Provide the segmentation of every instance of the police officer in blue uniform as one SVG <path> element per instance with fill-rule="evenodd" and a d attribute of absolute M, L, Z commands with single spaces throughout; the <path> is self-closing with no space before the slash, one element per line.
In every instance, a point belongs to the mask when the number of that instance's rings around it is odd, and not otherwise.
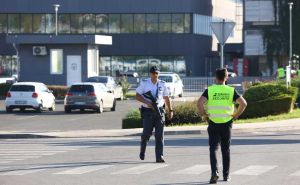
<path fill-rule="evenodd" d="M 170 99 L 169 98 L 169 92 L 167 87 L 164 81 L 158 79 L 160 70 L 157 66 L 152 66 L 150 69 L 150 78 L 143 80 L 140 85 L 136 90 L 136 99 L 144 104 L 141 107 L 141 114 L 143 125 L 143 132 L 141 136 L 140 159 L 144 161 L 145 155 L 146 147 L 149 140 L 152 134 L 153 128 L 155 128 L 155 145 L 156 163 L 164 163 L 165 161 L 163 157 L 164 135 L 164 126 L 165 122 L 164 111 L 165 104 L 168 108 L 168 117 L 170 120 L 173 116 L 173 111 Z M 160 116 L 155 112 L 151 101 L 143 95 L 145 93 L 151 91 L 152 96 L 157 99 L 156 103 L 160 111 L 163 112 L 163 117 Z"/>

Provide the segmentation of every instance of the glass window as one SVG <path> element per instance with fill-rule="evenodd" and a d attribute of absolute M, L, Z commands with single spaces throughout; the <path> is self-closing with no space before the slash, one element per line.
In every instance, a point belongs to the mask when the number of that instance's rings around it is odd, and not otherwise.
<path fill-rule="evenodd" d="M 20 31 L 20 18 L 19 14 L 8 14 L 8 33 L 19 33 Z"/>
<path fill-rule="evenodd" d="M 184 27 L 185 15 L 183 14 L 172 14 L 172 33 L 184 33 Z"/>
<path fill-rule="evenodd" d="M 58 19 L 58 25 L 59 33 L 70 33 L 70 15 L 68 14 L 59 14 L 58 17 L 59 21 Z"/>
<path fill-rule="evenodd" d="M 123 57 L 124 64 L 123 68 L 123 72 L 136 72 L 137 68 L 136 70 L 136 57 L 130 56 L 127 56 Z"/>
<path fill-rule="evenodd" d="M 184 59 L 184 57 L 180 56 L 176 57 L 175 58 L 174 72 L 178 73 L 179 75 L 184 76 L 186 75 L 186 63 Z"/>
<path fill-rule="evenodd" d="M 120 33 L 120 14 L 110 14 L 109 17 L 109 33 Z"/>
<path fill-rule="evenodd" d="M 158 14 L 147 14 L 146 19 L 147 32 L 150 33 L 157 33 L 158 31 Z"/>
<path fill-rule="evenodd" d="M 83 33 L 83 18 L 82 14 L 71 14 L 71 20 L 70 18 L 71 22 L 70 20 L 71 33 L 76 34 Z"/>
<path fill-rule="evenodd" d="M 94 88 L 93 85 L 72 85 L 70 88 L 69 92 L 78 93 L 89 93 L 94 92 Z"/>
<path fill-rule="evenodd" d="M 96 33 L 108 33 L 108 16 L 105 14 L 100 14 L 96 15 Z"/>
<path fill-rule="evenodd" d="M 7 33 L 7 14 L 0 14 L 0 33 Z"/>
<path fill-rule="evenodd" d="M 32 33 L 32 14 L 21 14 L 21 33 Z"/>
<path fill-rule="evenodd" d="M 55 14 L 47 14 L 45 15 L 46 17 L 46 33 L 55 33 L 56 27 L 55 18 Z"/>
<path fill-rule="evenodd" d="M 135 14 L 134 17 L 134 33 L 143 33 L 147 32 L 145 31 L 146 27 L 146 23 L 145 21 L 146 15 L 144 14 Z"/>
<path fill-rule="evenodd" d="M 162 33 L 171 33 L 171 14 L 159 14 L 159 32 Z"/>
<path fill-rule="evenodd" d="M 121 17 L 121 33 L 133 33 L 133 14 L 122 14 Z"/>
<path fill-rule="evenodd" d="M 154 56 L 150 56 L 149 59 L 149 67 L 154 66 L 159 66 L 160 68 L 161 62 L 161 61 L 158 57 Z"/>
<path fill-rule="evenodd" d="M 43 33 L 47 32 L 45 30 L 46 17 L 45 14 L 34 14 L 33 17 L 33 33 Z"/>
<path fill-rule="evenodd" d="M 11 76 L 12 72 L 12 68 L 11 57 L 9 56 L 0 56 L 0 76 Z"/>
<path fill-rule="evenodd" d="M 84 22 L 83 29 L 84 33 L 95 33 L 95 15 L 93 14 L 85 14 L 83 15 L 84 19 L 83 24 Z"/>
<path fill-rule="evenodd" d="M 163 56 L 159 57 L 159 58 L 161 62 L 161 71 L 164 72 L 173 72 L 174 70 L 174 57 L 172 56 Z"/>
<path fill-rule="evenodd" d="M 35 90 L 35 86 L 29 85 L 13 85 L 10 90 L 10 91 L 17 92 L 34 92 Z"/>
<path fill-rule="evenodd" d="M 137 69 L 139 76 L 148 76 L 149 74 L 149 61 L 147 56 L 139 56 L 137 57 L 136 58 Z"/>
<path fill-rule="evenodd" d="M 190 33 L 190 14 L 185 14 L 185 31 L 183 32 L 187 33 Z"/>
<path fill-rule="evenodd" d="M 61 49 L 51 49 L 50 52 L 50 74 L 63 74 L 63 50 Z"/>
<path fill-rule="evenodd" d="M 111 57 L 100 57 L 99 60 L 99 74 L 102 75 L 108 76 L 111 75 L 109 76 L 113 75 L 111 73 Z"/>
<path fill-rule="evenodd" d="M 12 57 L 12 66 L 11 64 L 12 68 L 12 75 L 18 75 L 18 63 L 17 56 L 15 55 L 13 56 Z"/>
<path fill-rule="evenodd" d="M 111 64 L 112 70 L 112 74 L 113 76 L 117 76 L 117 74 L 121 74 L 119 73 L 123 72 L 123 62 L 122 57 L 117 56 L 113 56 L 112 59 Z"/>

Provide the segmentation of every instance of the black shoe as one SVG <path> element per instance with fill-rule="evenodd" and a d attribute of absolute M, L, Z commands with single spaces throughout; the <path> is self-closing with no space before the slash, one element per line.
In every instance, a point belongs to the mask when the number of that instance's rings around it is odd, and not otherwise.
<path fill-rule="evenodd" d="M 226 181 L 230 181 L 231 179 L 231 177 L 229 176 L 224 176 L 224 179 L 222 180 Z"/>
<path fill-rule="evenodd" d="M 217 184 L 217 180 L 219 179 L 219 176 L 215 174 L 213 175 L 212 175 L 210 180 L 209 183 L 210 184 Z"/>
<path fill-rule="evenodd" d="M 140 159 L 143 160 L 145 159 L 145 154 L 140 153 L 139 156 Z"/>
<path fill-rule="evenodd" d="M 158 158 L 156 159 L 156 163 L 165 163 L 165 161 L 163 157 Z"/>

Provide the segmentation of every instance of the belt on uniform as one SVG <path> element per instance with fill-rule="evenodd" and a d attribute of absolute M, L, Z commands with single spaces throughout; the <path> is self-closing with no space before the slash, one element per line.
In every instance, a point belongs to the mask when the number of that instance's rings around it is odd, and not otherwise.
<path fill-rule="evenodd" d="M 143 107 L 140 108 L 144 111 L 154 111 L 154 109 L 141 106 Z M 162 107 L 158 107 L 160 110 L 164 108 Z"/>

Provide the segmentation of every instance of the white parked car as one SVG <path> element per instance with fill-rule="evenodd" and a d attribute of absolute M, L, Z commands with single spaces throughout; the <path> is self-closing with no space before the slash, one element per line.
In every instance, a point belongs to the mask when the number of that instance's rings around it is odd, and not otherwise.
<path fill-rule="evenodd" d="M 72 85 L 68 91 L 65 98 L 64 103 L 64 108 L 66 113 L 70 113 L 71 111 L 75 109 L 80 109 L 78 110 L 83 111 L 86 109 L 90 109 L 94 110 L 99 113 L 102 113 L 104 109 L 108 108 L 112 111 L 116 111 L 116 100 L 113 93 L 105 86 L 101 83 L 95 83 L 86 82 L 82 83 L 77 83 Z"/>
<path fill-rule="evenodd" d="M 173 98 L 177 96 L 182 97 L 183 95 L 183 85 L 182 81 L 179 76 L 178 74 L 170 72 L 161 72 L 159 76 L 159 79 L 165 81 L 168 89 L 170 93 L 170 96 Z"/>
<path fill-rule="evenodd" d="M 32 82 L 17 82 L 19 83 L 14 83 L 8 92 L 6 96 L 5 104 L 6 106 L 6 112 L 10 113 L 14 110 L 12 109 L 18 108 L 22 111 L 23 111 L 28 108 L 34 109 L 38 112 L 40 112 L 44 109 L 47 109 L 51 111 L 55 110 L 55 98 L 51 91 L 48 89 L 46 85 L 42 83 Z"/>
<path fill-rule="evenodd" d="M 116 99 L 122 100 L 124 99 L 123 90 L 122 92 L 122 87 L 118 84 L 116 82 L 113 77 L 109 76 L 96 76 L 92 77 L 89 77 L 86 81 L 86 82 L 101 83 L 105 85 L 110 91 L 112 91 Z"/>

